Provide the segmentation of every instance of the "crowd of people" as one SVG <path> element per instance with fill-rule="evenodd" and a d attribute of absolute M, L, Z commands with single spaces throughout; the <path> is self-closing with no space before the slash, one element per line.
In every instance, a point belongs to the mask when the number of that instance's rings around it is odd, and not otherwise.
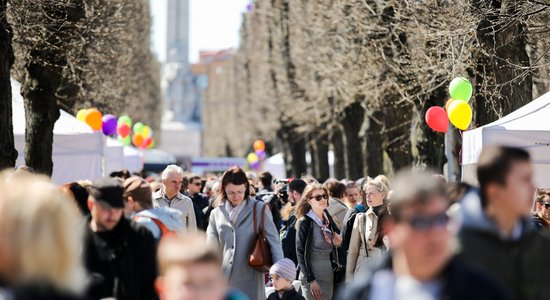
<path fill-rule="evenodd" d="M 169 165 L 158 178 L 144 178 L 121 171 L 94 182 L 82 181 L 55 186 L 48 179 L 25 168 L 2 172 L 0 176 L 0 299 L 66 299 L 173 300 L 196 299 L 222 300 L 305 299 L 309 300 L 352 299 L 502 299 L 521 300 L 550 299 L 550 255 L 550 190 L 535 189 L 530 155 L 523 149 L 495 146 L 482 150 L 477 168 L 478 188 L 462 183 L 447 183 L 443 176 L 423 170 L 401 170 L 390 179 L 383 175 L 356 180 L 318 179 L 306 175 L 296 179 L 274 178 L 267 171 L 259 174 L 232 167 L 219 176 L 189 174 L 176 165 Z"/>

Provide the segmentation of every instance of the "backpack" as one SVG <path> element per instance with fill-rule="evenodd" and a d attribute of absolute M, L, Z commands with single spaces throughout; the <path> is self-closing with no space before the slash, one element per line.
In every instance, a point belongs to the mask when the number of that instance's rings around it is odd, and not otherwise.
<path fill-rule="evenodd" d="M 165 236 L 172 235 L 176 234 L 176 231 L 170 230 L 158 219 L 157 218 L 149 217 L 142 216 L 136 215 L 133 220 L 136 221 L 141 218 L 148 218 L 156 224 L 159 228 L 161 233 L 160 234 L 160 238 L 161 238 Z"/>

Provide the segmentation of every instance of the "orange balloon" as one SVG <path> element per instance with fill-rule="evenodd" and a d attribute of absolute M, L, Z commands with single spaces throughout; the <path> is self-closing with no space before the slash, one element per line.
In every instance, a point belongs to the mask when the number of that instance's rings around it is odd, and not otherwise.
<path fill-rule="evenodd" d="M 445 106 L 445 110 L 448 111 L 448 108 L 450 105 L 454 100 L 455 99 L 450 99 L 446 102 Z"/>
<path fill-rule="evenodd" d="M 143 137 L 140 133 L 134 133 L 133 137 L 132 135 L 132 140 L 133 144 L 137 147 L 140 147 L 143 143 L 144 138 Z"/>
<path fill-rule="evenodd" d="M 85 123 L 86 123 L 95 131 L 99 131 L 102 127 L 102 113 L 98 110 L 96 108 L 92 108 L 87 110 L 85 115 L 84 118 Z"/>
<path fill-rule="evenodd" d="M 254 150 L 259 151 L 264 151 L 265 149 L 265 145 L 264 141 L 260 140 L 256 140 L 253 145 Z"/>

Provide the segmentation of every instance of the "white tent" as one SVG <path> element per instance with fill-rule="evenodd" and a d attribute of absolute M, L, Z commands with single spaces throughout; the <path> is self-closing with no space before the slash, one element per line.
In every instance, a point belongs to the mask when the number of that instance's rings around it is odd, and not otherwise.
<path fill-rule="evenodd" d="M 104 146 L 104 165 L 105 175 L 107 175 L 114 171 L 119 171 L 125 168 L 124 163 L 123 165 L 124 159 L 124 145 L 113 138 L 107 137 Z"/>
<path fill-rule="evenodd" d="M 128 170 L 131 173 L 136 172 L 140 172 L 143 168 L 143 154 L 138 150 L 132 147 L 128 146 L 124 146 L 123 151 L 123 168 Z"/>
<path fill-rule="evenodd" d="M 286 171 L 284 158 L 283 153 L 278 153 L 268 158 L 264 161 L 263 166 L 264 171 L 268 171 L 272 174 L 274 178 L 286 178 Z"/>
<path fill-rule="evenodd" d="M 54 183 L 59 184 L 84 179 L 94 180 L 102 176 L 103 137 L 101 132 L 93 132 L 89 126 L 79 121 L 73 116 L 60 109 L 60 116 L 54 126 L 54 138 L 52 151 L 53 167 L 52 179 Z M 18 157 L 15 165 L 24 165 L 25 129 L 25 113 L 23 100 L 20 94 L 20 83 L 12 79 L 11 81 L 12 89 L 13 123 L 15 146 L 18 152 Z"/>
<path fill-rule="evenodd" d="M 467 131 L 463 134 L 462 157 L 462 176 L 464 181 L 472 183 L 476 183 L 476 167 L 481 150 L 486 146 L 495 144 L 500 145 L 520 147 L 529 151 L 534 165 L 536 186 L 542 188 L 550 188 L 550 93 L 550 92 L 506 116 L 494 122 L 473 130 Z"/>

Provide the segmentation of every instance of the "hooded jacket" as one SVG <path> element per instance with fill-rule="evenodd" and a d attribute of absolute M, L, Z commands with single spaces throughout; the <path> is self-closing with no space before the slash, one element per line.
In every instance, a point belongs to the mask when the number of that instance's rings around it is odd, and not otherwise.
<path fill-rule="evenodd" d="M 472 269 L 456 258 L 451 258 L 443 270 L 440 276 L 443 284 L 442 295 L 442 299 L 449 300 L 503 300 L 510 299 L 495 282 L 484 274 Z M 371 293 L 373 285 L 373 277 L 376 272 L 386 270 L 393 270 L 391 258 L 388 254 L 377 266 L 371 265 L 361 270 L 350 284 L 340 290 L 340 296 L 336 299 L 347 300 L 352 300 L 359 299 L 366 300 L 371 299 Z"/>
<path fill-rule="evenodd" d="M 480 269 L 495 277 L 500 284 L 506 288 L 513 299 L 527 300 L 546 299 L 550 296 L 550 276 L 548 276 L 548 269 L 550 265 L 550 237 L 534 229 L 533 225 L 527 218 L 518 220 L 517 224 L 512 237 L 504 237 L 500 234 L 497 226 L 487 215 L 480 204 L 479 192 L 475 189 L 470 189 L 461 202 L 460 212 L 462 221 L 462 227 L 459 232 L 460 252 L 460 258 L 470 265 Z"/>
<path fill-rule="evenodd" d="M 159 207 L 157 208 L 147 209 L 136 214 L 132 219 L 139 224 L 147 228 L 153 235 L 155 239 L 160 239 L 162 234 L 161 230 L 157 224 L 152 219 L 156 219 L 160 221 L 169 231 L 176 232 L 182 232 L 185 228 L 185 227 L 182 221 L 181 212 L 177 210 L 166 207 Z"/>

